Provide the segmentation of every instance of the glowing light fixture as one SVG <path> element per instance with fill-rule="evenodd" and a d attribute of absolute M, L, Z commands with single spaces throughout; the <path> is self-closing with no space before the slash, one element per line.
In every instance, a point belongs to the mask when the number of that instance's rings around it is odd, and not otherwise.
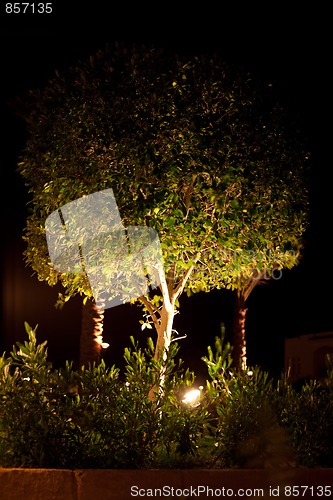
<path fill-rule="evenodd" d="M 191 406 L 197 406 L 199 403 L 199 401 L 202 389 L 203 389 L 203 386 L 200 386 L 199 389 L 193 389 L 187 392 L 182 400 L 182 402 Z"/>
<path fill-rule="evenodd" d="M 109 343 L 103 341 L 103 339 L 101 335 L 100 335 L 94 339 L 96 343 L 100 345 L 103 349 L 107 349 L 110 345 Z"/>

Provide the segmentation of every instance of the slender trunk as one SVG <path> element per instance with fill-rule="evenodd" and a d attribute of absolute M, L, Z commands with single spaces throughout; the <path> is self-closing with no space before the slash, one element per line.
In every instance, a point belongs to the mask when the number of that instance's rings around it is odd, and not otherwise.
<path fill-rule="evenodd" d="M 246 369 L 247 362 L 246 361 L 246 350 L 245 329 L 245 325 L 247 308 L 245 306 L 245 299 L 244 295 L 241 290 L 236 290 L 236 296 L 233 327 L 233 362 L 236 369 Z"/>
<path fill-rule="evenodd" d="M 173 264 L 170 268 L 166 279 L 163 269 L 157 270 L 158 276 L 160 283 L 159 287 L 163 297 L 163 304 L 158 316 L 149 301 L 146 297 L 140 297 L 143 303 L 149 312 L 153 321 L 157 334 L 157 338 L 155 350 L 155 359 L 159 359 L 164 362 L 166 361 L 171 341 L 174 317 L 175 313 L 175 304 L 182 292 L 195 266 L 195 264 L 188 268 L 179 282 L 175 286 L 176 264 Z M 159 385 L 159 392 L 163 393 L 163 388 L 165 376 L 165 367 L 163 362 L 160 374 Z M 149 398 L 153 400 L 156 387 L 153 387 L 149 393 Z M 193 261 L 196 263 L 200 256 L 199 252 Z"/>
<path fill-rule="evenodd" d="M 101 358 L 101 354 L 102 346 L 101 348 L 103 329 L 104 313 L 104 309 L 99 308 L 94 301 L 89 299 L 83 307 L 82 314 L 79 361 L 80 367 L 83 366 L 88 367 L 94 363 L 99 364 Z"/>
<path fill-rule="evenodd" d="M 149 399 L 153 399 L 155 397 L 155 393 L 157 389 L 161 392 L 163 392 L 163 388 L 165 376 L 165 364 L 170 346 L 172 334 L 172 330 L 174 317 L 175 313 L 174 304 L 167 309 L 164 304 L 160 312 L 160 324 L 156 328 L 157 335 L 157 339 L 155 349 L 155 359 L 163 361 L 159 379 L 159 387 L 152 387 L 149 393 Z"/>
<path fill-rule="evenodd" d="M 157 330 L 157 338 L 155 350 L 155 359 L 157 359 L 161 356 L 165 358 L 169 349 L 171 341 L 172 329 L 174 316 L 175 310 L 174 312 L 174 307 L 168 310 L 163 306 L 161 313 L 161 322 Z"/>

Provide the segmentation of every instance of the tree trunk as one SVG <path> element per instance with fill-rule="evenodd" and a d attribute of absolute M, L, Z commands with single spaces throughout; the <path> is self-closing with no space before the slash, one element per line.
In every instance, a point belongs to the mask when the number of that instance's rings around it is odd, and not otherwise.
<path fill-rule="evenodd" d="M 236 290 L 236 296 L 233 327 L 233 362 L 236 369 L 246 369 L 247 362 L 246 361 L 246 350 L 245 329 L 245 325 L 247 308 L 245 306 L 245 299 L 244 295 L 241 290 Z"/>
<path fill-rule="evenodd" d="M 165 376 L 165 363 L 169 349 L 171 341 L 173 323 L 175 312 L 174 304 L 170 307 L 166 308 L 164 303 L 160 313 L 160 323 L 158 327 L 156 327 L 157 337 L 155 349 L 155 359 L 163 360 L 162 368 L 161 369 L 158 389 L 156 386 L 151 388 L 149 395 L 149 399 L 153 399 L 155 396 L 156 389 L 163 393 L 163 388 Z"/>
<path fill-rule="evenodd" d="M 98 308 L 94 300 L 88 299 L 85 305 L 83 304 L 80 342 L 80 348 L 79 361 L 80 367 L 84 366 L 87 368 L 94 363 L 99 365 L 101 358 L 103 326 L 104 316 L 104 309 Z"/>
<path fill-rule="evenodd" d="M 165 279 L 164 270 L 157 270 L 157 276 L 160 283 L 159 287 L 163 298 L 163 304 L 158 316 L 152 305 L 146 297 L 140 297 L 143 303 L 149 312 L 153 321 L 157 334 L 157 338 L 155 350 L 155 359 L 160 359 L 164 362 L 166 361 L 171 341 L 173 323 L 175 314 L 175 305 L 177 300 L 181 294 L 194 268 L 195 264 L 191 265 L 175 287 L 176 264 L 173 264 L 169 270 L 167 278 Z M 163 388 L 165 376 L 165 367 L 162 366 L 159 383 L 159 391 L 163 393 Z M 156 387 L 153 387 L 149 392 L 149 398 L 153 400 Z M 200 256 L 199 252 L 193 261 L 196 263 Z"/>
<path fill-rule="evenodd" d="M 163 360 L 165 358 L 169 349 L 171 341 L 172 329 L 174 317 L 174 307 L 168 310 L 163 306 L 161 312 L 161 322 L 157 330 L 157 338 L 155 350 L 155 359 L 158 359 L 160 355 L 163 356 Z"/>

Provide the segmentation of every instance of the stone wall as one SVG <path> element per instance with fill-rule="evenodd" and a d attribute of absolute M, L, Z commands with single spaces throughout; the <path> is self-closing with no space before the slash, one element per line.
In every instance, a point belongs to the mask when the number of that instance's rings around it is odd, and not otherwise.
<path fill-rule="evenodd" d="M 237 497 L 252 498 L 292 498 L 297 496 L 303 499 L 330 498 L 333 494 L 333 469 L 312 468 L 294 468 L 296 469 L 196 470 L 72 470 L 50 469 L 0 469 L 0 500 L 128 500 L 134 498 L 197 498 Z"/>

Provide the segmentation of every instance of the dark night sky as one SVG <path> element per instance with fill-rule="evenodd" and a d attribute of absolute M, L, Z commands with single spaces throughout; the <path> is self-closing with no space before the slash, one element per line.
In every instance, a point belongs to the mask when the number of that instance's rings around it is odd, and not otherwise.
<path fill-rule="evenodd" d="M 283 273 L 283 279 L 256 288 L 248 301 L 248 354 L 250 362 L 278 370 L 283 367 L 283 338 L 290 336 L 333 329 L 331 280 L 331 253 L 332 201 L 330 175 L 333 163 L 328 153 L 331 126 L 329 112 L 331 81 L 329 74 L 331 59 L 331 42 L 328 12 L 316 10 L 289 12 L 271 8 L 270 12 L 242 8 L 238 5 L 217 11 L 208 1 L 198 11 L 175 8 L 169 3 L 157 13 L 153 9 L 137 7 L 135 12 L 127 4 L 121 9 L 107 11 L 98 1 L 84 7 L 85 11 L 69 12 L 65 2 L 53 2 L 55 13 L 49 17 L 34 15 L 8 15 L 1 11 L 1 51 L 2 187 L 2 209 L 4 228 L 2 267 L 2 328 L 0 336 L 0 349 L 8 352 L 16 341 L 25 339 L 23 322 L 27 321 L 34 327 L 37 323 L 40 340 L 48 339 L 50 357 L 56 364 L 77 356 L 81 314 L 80 300 L 71 300 L 61 312 L 54 308 L 58 290 L 39 282 L 24 265 L 21 253 L 23 248 L 21 237 L 25 223 L 27 195 L 25 187 L 15 170 L 19 155 L 25 143 L 25 125 L 6 103 L 15 96 L 22 96 L 31 88 L 42 87 L 55 70 L 65 67 L 103 47 L 107 41 L 120 40 L 145 41 L 173 47 L 180 51 L 218 51 L 226 60 L 243 66 L 255 75 L 273 83 L 278 97 L 298 120 L 305 133 L 314 163 L 311 191 L 311 224 L 303 260 L 296 269 Z M 181 344 L 183 358 L 193 359 L 194 368 L 218 333 L 220 321 L 230 322 L 233 301 L 229 292 L 214 292 L 181 299 L 181 313 L 176 317 L 175 326 L 181 335 L 189 335 Z M 137 306 L 123 306 L 106 311 L 105 339 L 112 344 L 105 359 L 113 363 L 113 356 L 127 344 L 128 335 L 141 336 L 138 321 L 140 314 Z"/>

